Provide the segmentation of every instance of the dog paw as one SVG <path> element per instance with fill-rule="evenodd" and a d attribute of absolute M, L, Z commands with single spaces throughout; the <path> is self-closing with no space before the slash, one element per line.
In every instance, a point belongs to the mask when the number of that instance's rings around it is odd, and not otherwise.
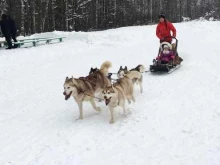
<path fill-rule="evenodd" d="M 101 109 L 102 108 L 98 107 L 94 110 L 99 111 L 101 111 Z"/>
<path fill-rule="evenodd" d="M 131 100 L 129 99 L 127 99 L 129 105 L 130 103 L 131 105 Z"/>
<path fill-rule="evenodd" d="M 128 115 L 132 113 L 131 110 L 132 109 L 128 109 L 126 110 Z"/>
<path fill-rule="evenodd" d="M 75 120 L 82 120 L 84 118 L 80 116 L 80 117 Z"/>
<path fill-rule="evenodd" d="M 126 117 L 128 117 L 131 113 L 130 109 L 126 109 L 126 110 L 127 111 L 123 112 L 123 116 Z"/>
<path fill-rule="evenodd" d="M 109 123 L 112 124 L 114 123 L 114 120 L 110 120 Z"/>
<path fill-rule="evenodd" d="M 129 115 L 127 113 L 123 113 L 123 116 L 126 117 Z"/>

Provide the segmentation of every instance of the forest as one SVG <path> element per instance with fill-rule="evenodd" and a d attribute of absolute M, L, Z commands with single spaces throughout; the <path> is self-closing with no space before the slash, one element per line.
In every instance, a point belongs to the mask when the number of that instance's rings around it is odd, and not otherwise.
<path fill-rule="evenodd" d="M 220 18 L 220 0 L 0 0 L 0 12 L 10 15 L 16 22 L 19 34 L 24 36 L 36 33 L 47 32 L 56 30 L 59 31 L 95 31 L 126 26 L 154 24 L 158 22 L 158 17 L 159 13 L 164 13 L 167 19 L 174 23 L 179 22 L 193 20 L 201 18 L 219 20 Z"/>

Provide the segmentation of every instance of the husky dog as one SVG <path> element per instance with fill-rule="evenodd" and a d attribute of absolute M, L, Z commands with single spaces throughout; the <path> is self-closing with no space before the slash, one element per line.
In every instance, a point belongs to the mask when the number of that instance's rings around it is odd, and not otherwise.
<path fill-rule="evenodd" d="M 91 67 L 89 72 L 89 76 L 90 75 L 95 72 L 99 70 L 96 66 L 96 68 Z M 112 77 L 112 73 L 108 73 L 108 74 L 107 78 L 111 80 L 112 80 L 111 75 Z"/>
<path fill-rule="evenodd" d="M 97 71 L 99 71 L 99 70 L 96 66 L 95 68 L 91 67 L 89 73 L 89 75 L 91 75 Z M 107 78 L 111 81 L 112 80 L 111 75 L 112 77 L 112 73 L 108 73 L 108 74 Z M 102 96 L 101 90 L 100 93 L 98 95 L 99 98 L 102 98 L 103 94 Z M 99 102 L 103 101 L 101 100 L 103 99 L 98 99 Z"/>
<path fill-rule="evenodd" d="M 109 119 L 110 124 L 114 123 L 114 108 L 118 106 L 121 106 L 123 108 L 124 114 L 126 114 L 125 105 L 125 103 L 126 97 L 122 88 L 118 85 L 117 86 L 113 86 L 107 87 L 104 89 L 102 93 L 103 93 L 106 105 L 109 107 L 110 113 L 110 121 Z"/>
<path fill-rule="evenodd" d="M 145 70 L 144 66 L 142 65 L 138 65 L 137 67 L 130 70 L 127 69 L 127 66 L 124 67 L 126 68 L 122 68 L 122 67 L 121 65 L 117 74 L 118 78 L 122 78 L 123 77 L 129 73 L 130 73 L 134 72 L 136 75 L 137 76 L 132 79 L 133 83 L 137 83 L 140 87 L 140 92 L 143 93 L 143 89 L 142 84 L 143 78 L 142 74 Z"/>
<path fill-rule="evenodd" d="M 130 104 L 132 99 L 133 102 L 135 102 L 134 91 L 133 85 L 134 87 L 134 85 L 132 81 L 135 78 L 133 77 L 138 77 L 139 72 L 138 71 L 134 71 L 127 74 L 123 77 L 118 79 L 116 83 L 114 83 L 111 87 L 107 87 L 103 90 L 102 95 L 103 93 L 104 99 L 106 104 L 109 108 L 111 116 L 110 123 L 113 123 L 114 121 L 113 112 L 115 107 L 118 106 L 122 106 L 125 114 L 125 102 L 126 98 L 129 104 Z"/>
<path fill-rule="evenodd" d="M 100 108 L 96 106 L 94 99 L 95 95 L 95 93 L 101 91 L 106 87 L 111 85 L 111 84 L 110 80 L 105 76 L 108 75 L 108 70 L 111 66 L 111 63 L 107 61 L 101 65 L 100 70 L 96 71 L 88 76 L 87 77 L 73 78 L 74 77 L 70 78 L 66 77 L 64 84 L 64 90 L 63 94 L 65 95 L 65 100 L 67 100 L 72 96 L 73 96 L 79 108 L 80 116 L 79 114 L 79 119 L 83 119 L 83 101 L 89 101 L 92 105 L 92 106 L 96 111 L 100 111 Z"/>

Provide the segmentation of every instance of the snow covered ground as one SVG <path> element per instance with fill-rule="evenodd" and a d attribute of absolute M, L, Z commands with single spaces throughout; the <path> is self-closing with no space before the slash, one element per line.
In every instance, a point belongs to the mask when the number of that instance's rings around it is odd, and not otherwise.
<path fill-rule="evenodd" d="M 57 32 L 34 35 L 30 37 L 57 36 L 68 36 L 62 43 L 10 50 L 0 50 L 0 165 L 133 165 L 220 165 L 220 75 L 220 48 L 219 44 L 220 38 L 219 28 L 220 22 L 191 22 L 175 24 L 179 41 L 179 54 L 184 59 L 182 67 L 169 75 L 152 75 L 148 73 L 144 73 L 144 93 L 140 95 L 138 86 L 135 89 L 136 103 L 126 106 L 133 112 L 125 118 L 123 111 L 119 108 L 115 112 L 116 123 L 109 125 L 109 110 L 103 103 L 97 103 L 103 110 L 99 113 L 94 111 L 89 103 L 84 103 L 84 119 L 75 121 L 79 114 L 78 108 L 73 99 L 65 101 L 62 93 L 64 80 L 66 76 L 78 77 L 87 75 L 91 67 L 100 67 L 101 63 L 108 59 L 114 66 L 109 70 L 114 73 L 119 69 L 120 65 L 132 68 L 139 64 L 145 65 L 147 69 L 157 54 L 159 44 L 155 34 L 156 25 L 148 26 L 129 27 L 99 32 L 82 33 L 84 32 L 72 33 Z"/>

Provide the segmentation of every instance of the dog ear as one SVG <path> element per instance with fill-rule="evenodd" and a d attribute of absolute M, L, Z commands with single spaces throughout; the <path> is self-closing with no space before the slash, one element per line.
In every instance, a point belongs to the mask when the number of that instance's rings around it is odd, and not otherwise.
<path fill-rule="evenodd" d="M 126 65 L 124 69 L 127 70 L 127 66 Z"/>
<path fill-rule="evenodd" d="M 66 77 L 66 80 L 68 80 L 68 77 Z"/>
<path fill-rule="evenodd" d="M 90 74 L 92 74 L 93 70 L 93 68 L 91 66 L 89 73 Z"/>
<path fill-rule="evenodd" d="M 76 82 L 74 77 L 72 76 L 71 78 L 73 83 L 75 83 Z"/>
<path fill-rule="evenodd" d="M 72 82 L 75 84 L 78 82 L 72 77 Z"/>
<path fill-rule="evenodd" d="M 120 70 L 122 70 L 122 66 L 120 66 Z"/>
<path fill-rule="evenodd" d="M 113 92 L 114 94 L 115 92 L 115 91 L 113 87 L 113 84 L 111 84 L 111 88 Z"/>

